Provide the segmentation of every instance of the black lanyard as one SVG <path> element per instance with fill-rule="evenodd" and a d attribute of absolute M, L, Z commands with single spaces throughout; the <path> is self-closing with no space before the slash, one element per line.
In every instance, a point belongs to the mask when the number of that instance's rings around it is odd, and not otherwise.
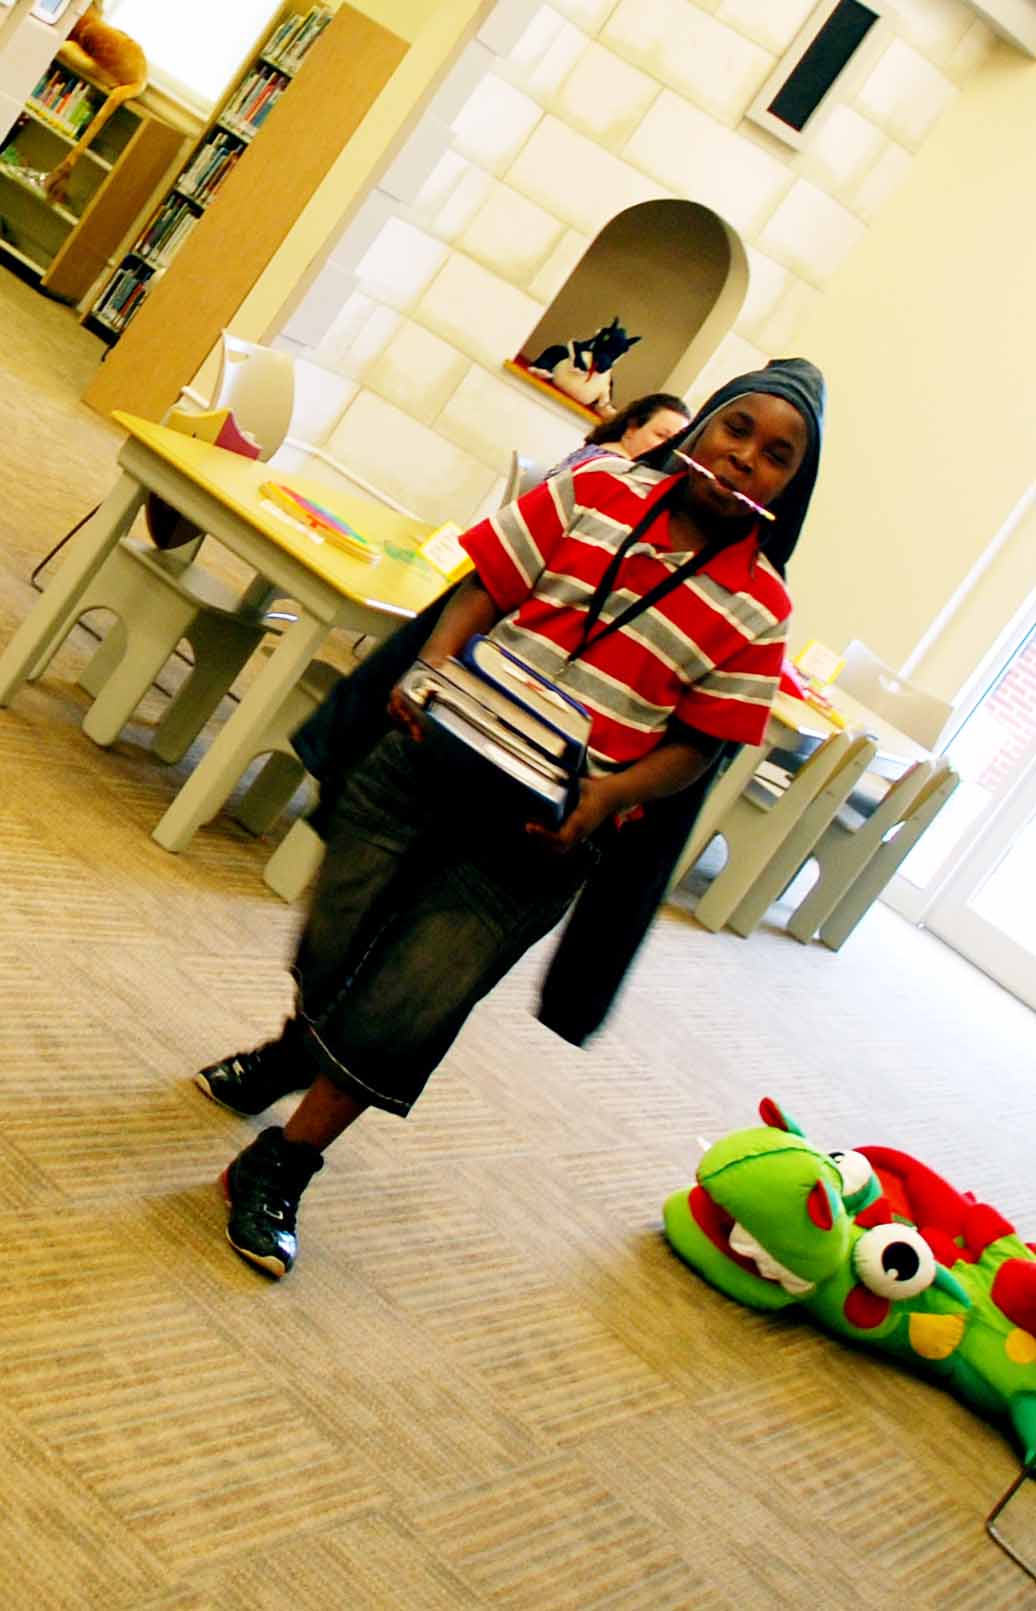
<path fill-rule="evenodd" d="M 642 597 L 629 605 L 595 634 L 594 629 L 613 587 L 623 560 L 633 545 L 640 540 L 660 514 L 669 508 L 676 490 L 675 486 L 660 497 L 623 540 L 612 557 L 603 577 L 595 589 L 586 612 L 579 643 L 565 658 L 569 665 L 584 654 L 589 647 L 596 645 L 651 607 L 688 577 L 701 570 L 720 550 L 723 544 L 708 543 L 658 583 Z"/>

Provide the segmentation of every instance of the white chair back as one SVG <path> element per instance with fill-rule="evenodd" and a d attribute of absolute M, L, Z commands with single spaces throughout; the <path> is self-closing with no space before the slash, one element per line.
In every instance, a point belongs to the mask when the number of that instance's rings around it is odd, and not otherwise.
<path fill-rule="evenodd" d="M 224 331 L 222 335 L 222 354 L 220 370 L 211 407 L 232 409 L 238 426 L 255 438 L 260 447 L 260 459 L 267 462 L 283 443 L 289 431 L 294 404 L 294 363 L 290 354 L 239 339 Z"/>
<path fill-rule="evenodd" d="M 546 478 L 546 467 L 532 459 L 512 450 L 509 472 L 500 506 L 505 506 L 521 496 Z"/>
<path fill-rule="evenodd" d="M 914 686 L 880 659 L 861 640 L 852 640 L 843 652 L 844 664 L 837 678 L 837 685 L 925 748 L 935 749 L 952 711 L 952 705 Z"/>

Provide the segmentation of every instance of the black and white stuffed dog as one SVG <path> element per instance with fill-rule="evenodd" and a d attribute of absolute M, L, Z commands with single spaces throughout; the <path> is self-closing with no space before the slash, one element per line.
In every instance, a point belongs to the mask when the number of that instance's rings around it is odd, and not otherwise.
<path fill-rule="evenodd" d="M 530 373 L 551 381 L 560 389 L 584 405 L 606 415 L 611 411 L 613 366 L 641 337 L 628 335 L 616 316 L 610 324 L 599 328 L 591 338 L 570 340 L 566 345 L 557 344 L 549 347 L 530 363 Z"/>

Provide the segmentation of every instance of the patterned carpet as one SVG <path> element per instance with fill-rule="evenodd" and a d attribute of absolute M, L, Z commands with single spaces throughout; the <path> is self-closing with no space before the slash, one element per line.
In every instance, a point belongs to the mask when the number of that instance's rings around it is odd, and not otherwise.
<path fill-rule="evenodd" d="M 529 1015 L 545 950 L 527 960 L 478 1012 L 410 1122 L 369 1116 L 338 1147 L 304 1203 L 300 1265 L 279 1287 L 242 1265 L 225 1245 L 217 1173 L 258 1126 L 208 1105 L 189 1082 L 195 1066 L 274 1031 L 289 995 L 282 967 L 298 919 L 260 881 L 265 845 L 222 816 L 179 858 L 160 851 L 148 834 L 183 777 L 147 755 L 159 694 L 111 751 L 98 751 L 79 731 L 86 698 L 73 684 L 90 642 L 78 631 L 41 682 L 0 715 L 0 1216 L 6 1260 L 0 1300 L 1 1600 L 16 1611 L 464 1611 L 709 1611 L 841 1603 L 1004 1611 L 1036 1603 L 1036 1588 L 984 1535 L 982 1518 L 1018 1464 L 1007 1438 L 931 1386 L 828 1340 L 807 1324 L 752 1315 L 706 1287 L 671 1255 L 659 1231 L 662 1199 L 693 1178 L 697 1141 L 752 1122 L 759 1097 L 772 1092 L 828 1147 L 880 1140 L 911 1150 L 1036 1233 L 1031 1153 L 1036 1105 L 1033 1015 L 948 951 L 880 907 L 839 955 L 796 945 L 770 924 L 747 942 L 696 927 L 691 893 L 661 918 L 612 1023 L 585 1053 L 558 1043 Z M 1 510 L 0 643 L 30 607 L 29 566 L 112 479 L 115 433 L 74 402 L 100 352 L 65 311 L 5 276 L 1 282 L 11 478 Z M 1036 1502 L 1023 1497 L 1013 1524 L 1036 1549 Z"/>

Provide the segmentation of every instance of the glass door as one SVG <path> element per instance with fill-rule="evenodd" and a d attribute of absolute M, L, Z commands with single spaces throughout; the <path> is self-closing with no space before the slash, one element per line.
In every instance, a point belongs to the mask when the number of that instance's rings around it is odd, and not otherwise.
<path fill-rule="evenodd" d="M 1031 625 L 1004 666 L 980 696 L 944 751 L 960 774 L 960 786 L 901 869 L 901 876 L 888 891 L 889 902 L 904 915 L 924 925 L 1026 1002 L 1036 1008 L 1036 625 Z"/>

